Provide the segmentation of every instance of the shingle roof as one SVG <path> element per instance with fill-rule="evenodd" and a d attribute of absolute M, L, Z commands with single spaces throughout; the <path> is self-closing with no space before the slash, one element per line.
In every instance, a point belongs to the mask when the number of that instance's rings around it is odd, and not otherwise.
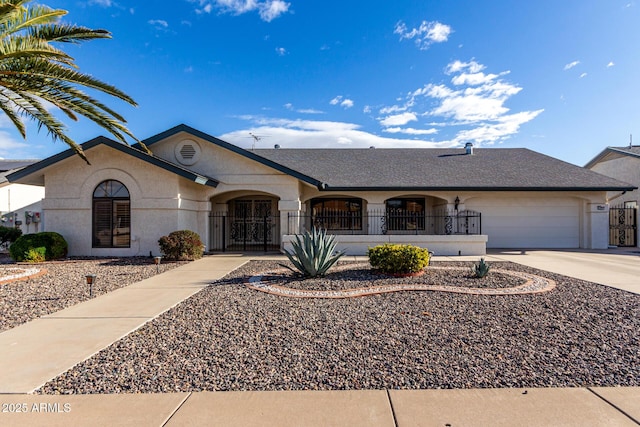
<path fill-rule="evenodd" d="M 253 151 L 260 156 L 314 178 L 326 184 L 327 189 L 371 189 L 474 190 L 631 190 L 633 186 L 575 165 L 523 148 L 497 148 L 475 149 L 473 155 L 467 155 L 462 148 L 431 149 L 261 149 Z"/>
<path fill-rule="evenodd" d="M 20 160 L 4 159 L 0 159 L 0 184 L 7 182 L 6 176 L 17 170 L 18 170 L 35 163 L 39 161 L 34 159 Z"/>

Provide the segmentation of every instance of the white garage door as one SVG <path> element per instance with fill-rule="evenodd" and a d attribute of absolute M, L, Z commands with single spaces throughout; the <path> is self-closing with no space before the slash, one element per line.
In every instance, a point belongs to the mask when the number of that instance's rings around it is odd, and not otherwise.
<path fill-rule="evenodd" d="M 482 234 L 488 235 L 487 248 L 578 248 L 580 244 L 580 201 L 575 199 L 515 198 L 475 198 L 468 200 L 465 204 L 466 209 L 478 211 L 482 213 Z"/>

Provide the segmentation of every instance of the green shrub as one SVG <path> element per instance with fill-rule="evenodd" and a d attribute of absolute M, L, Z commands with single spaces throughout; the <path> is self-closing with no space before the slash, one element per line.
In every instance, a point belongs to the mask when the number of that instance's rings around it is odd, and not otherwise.
<path fill-rule="evenodd" d="M 67 255 L 68 245 L 65 239 L 59 234 L 55 232 L 42 232 L 38 233 L 22 235 L 10 246 L 9 251 L 11 257 L 16 261 L 21 262 L 27 260 L 30 250 L 36 250 L 37 253 L 42 254 L 45 260 L 50 260 L 62 258 Z"/>
<path fill-rule="evenodd" d="M 368 253 L 369 261 L 372 267 L 385 273 L 396 274 L 403 274 L 416 273 L 424 269 L 429 263 L 430 255 L 429 250 L 406 244 L 393 244 L 388 243 L 368 249 Z"/>
<path fill-rule="evenodd" d="M 474 272 L 475 277 L 480 278 L 481 278 L 485 277 L 488 273 L 490 269 L 490 268 L 489 264 L 485 262 L 484 258 L 481 258 L 478 264 L 475 264 L 472 268 L 473 274 Z"/>
<path fill-rule="evenodd" d="M 22 230 L 17 228 L 11 227 L 0 226 L 0 245 L 9 242 L 13 242 L 17 240 L 22 234 Z"/>
<path fill-rule="evenodd" d="M 334 235 L 327 235 L 325 230 L 318 230 L 314 227 L 311 233 L 307 231 L 302 235 L 295 235 L 295 241 L 292 241 L 293 252 L 285 251 L 286 256 L 292 262 L 296 269 L 306 277 L 311 277 L 324 276 L 329 269 L 344 255 L 344 251 L 338 252 L 335 251 L 336 243 Z"/>
<path fill-rule="evenodd" d="M 193 260 L 201 258 L 203 255 L 203 244 L 198 234 L 190 230 L 181 230 L 179 231 L 175 231 L 166 236 L 161 237 L 158 242 L 160 247 L 160 250 L 164 257 L 169 260 Z"/>

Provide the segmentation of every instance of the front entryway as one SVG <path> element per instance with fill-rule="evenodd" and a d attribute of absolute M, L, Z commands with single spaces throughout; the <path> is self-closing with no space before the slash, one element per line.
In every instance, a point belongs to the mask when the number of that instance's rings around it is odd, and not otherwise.
<path fill-rule="evenodd" d="M 611 207 L 609 213 L 609 246 L 628 247 L 633 247 L 637 246 L 637 207 Z"/>
<path fill-rule="evenodd" d="M 210 213 L 211 250 L 218 251 L 266 251 L 280 250 L 280 219 L 278 215 L 276 200 L 269 198 L 240 198 L 229 201 L 227 212 L 214 212 Z"/>

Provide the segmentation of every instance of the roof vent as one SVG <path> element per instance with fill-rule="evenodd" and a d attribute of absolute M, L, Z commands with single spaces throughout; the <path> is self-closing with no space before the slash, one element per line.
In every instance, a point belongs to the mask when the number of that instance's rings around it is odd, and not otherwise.
<path fill-rule="evenodd" d="M 280 145 L 279 144 L 275 144 L 274 147 L 274 149 L 280 149 Z"/>
<path fill-rule="evenodd" d="M 467 142 L 465 145 L 465 150 L 466 154 L 471 155 L 473 155 L 474 154 L 473 149 L 473 145 L 471 142 Z"/>
<path fill-rule="evenodd" d="M 370 146 L 369 149 L 375 149 L 375 146 Z"/>
<path fill-rule="evenodd" d="M 186 140 L 181 141 L 176 145 L 174 153 L 177 162 L 183 165 L 189 166 L 195 164 L 199 160 L 201 155 L 201 151 L 200 147 L 197 142 L 189 139 L 184 139 Z"/>

